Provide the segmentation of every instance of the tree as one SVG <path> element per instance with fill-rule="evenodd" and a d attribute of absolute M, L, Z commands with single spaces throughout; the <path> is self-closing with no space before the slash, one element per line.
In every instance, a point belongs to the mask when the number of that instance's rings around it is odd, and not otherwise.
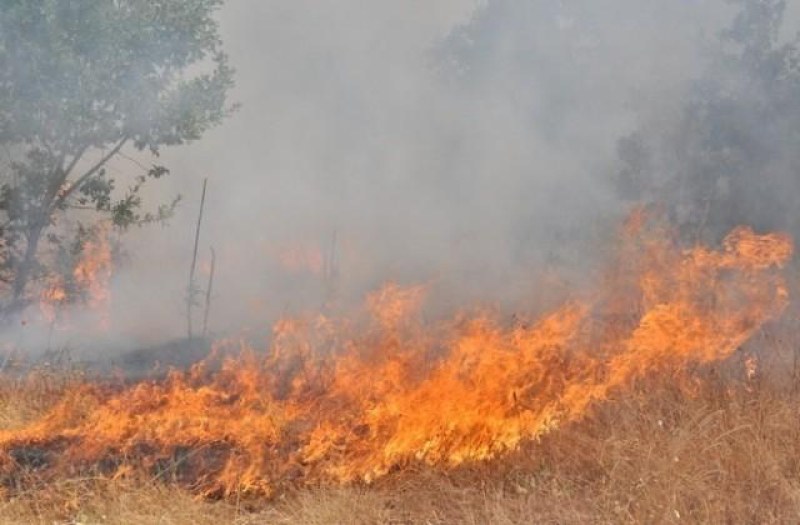
<path fill-rule="evenodd" d="M 761 229 L 782 229 L 800 233 L 800 216 L 796 204 L 796 196 L 800 190 L 800 143 L 800 41 L 796 35 L 788 39 L 781 35 L 786 5 L 783 0 L 732 0 L 739 8 L 730 26 L 719 35 L 704 73 L 694 82 L 673 126 L 663 127 L 644 121 L 637 132 L 618 141 L 618 150 L 621 166 L 618 179 L 620 190 L 628 198 L 662 201 L 689 240 L 705 237 L 718 240 L 736 225 L 746 223 Z"/>
<path fill-rule="evenodd" d="M 27 284 L 45 270 L 37 259 L 43 237 L 58 243 L 57 224 L 72 207 L 88 208 L 110 215 L 115 225 L 123 227 L 156 219 L 170 209 L 162 206 L 157 214 L 142 214 L 139 191 L 145 182 L 169 173 L 164 166 L 153 164 L 119 197 L 115 191 L 115 180 L 107 171 L 109 161 L 131 148 L 157 157 L 163 147 L 194 141 L 231 112 L 225 98 L 233 84 L 233 69 L 228 65 L 214 15 L 223 0 L 5 0 L 0 14 L 0 143 L 5 153 L 0 172 L 0 275 L 10 287 L 12 308 L 23 306 Z"/>

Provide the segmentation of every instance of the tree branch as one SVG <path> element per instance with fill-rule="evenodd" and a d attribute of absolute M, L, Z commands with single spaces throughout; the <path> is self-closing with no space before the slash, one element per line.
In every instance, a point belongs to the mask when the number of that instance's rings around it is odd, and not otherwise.
<path fill-rule="evenodd" d="M 63 171 L 64 177 L 68 177 L 80 159 L 81 159 L 88 148 L 88 146 L 82 146 L 79 150 L 75 155 L 69 164 Z"/>
<path fill-rule="evenodd" d="M 101 168 L 105 165 L 107 161 L 117 154 L 129 139 L 130 138 L 126 135 L 105 155 L 87 171 L 76 180 L 64 191 L 59 194 L 50 207 L 51 211 L 59 206 L 76 190 L 90 177 L 96 173 Z"/>
<path fill-rule="evenodd" d="M 48 202 L 55 197 L 60 186 L 65 176 L 62 167 L 66 156 L 66 152 L 61 152 L 53 166 L 47 178 L 49 182 L 42 208 L 46 207 Z M 51 148 L 47 145 L 45 145 L 49 155 L 54 156 Z"/>

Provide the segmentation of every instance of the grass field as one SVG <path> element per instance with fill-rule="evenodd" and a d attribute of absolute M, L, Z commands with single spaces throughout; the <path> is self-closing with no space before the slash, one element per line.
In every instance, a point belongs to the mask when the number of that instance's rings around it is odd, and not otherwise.
<path fill-rule="evenodd" d="M 446 471 L 412 465 L 372 483 L 341 486 L 297 486 L 268 499 L 233 498 L 218 502 L 200 498 L 164 479 L 111 479 L 84 475 L 39 485 L 35 468 L 27 472 L 24 487 L 9 485 L 7 477 L 0 509 L 1 523 L 113 523 L 117 524 L 250 523 L 433 523 L 790 523 L 800 521 L 800 383 L 794 374 L 792 357 L 786 349 L 770 353 L 761 352 L 757 368 L 741 352 L 720 365 L 694 371 L 680 378 L 646 377 L 627 393 L 595 406 L 584 419 L 552 431 L 507 458 Z M 7 431 L 41 414 L 83 378 L 78 374 L 44 370 L 21 377 L 3 377 L 0 383 L 0 423 Z"/>
<path fill-rule="evenodd" d="M 718 249 L 673 250 L 670 243 L 647 241 L 620 255 L 619 271 L 612 273 L 591 307 L 570 302 L 533 322 L 492 320 L 486 317 L 431 324 L 416 316 L 422 289 L 390 285 L 366 298 L 371 320 L 351 324 L 350 319 L 282 320 L 266 350 L 233 342 L 239 356 L 213 355 L 199 365 L 144 380 L 77 368 L 65 362 L 26 369 L 10 367 L 0 376 L 0 522 L 53 524 L 290 523 L 306 524 L 659 523 L 799 523 L 800 511 L 800 309 L 787 298 L 795 296 L 796 272 L 787 281 L 779 271 L 792 253 L 786 237 L 738 229 Z"/>

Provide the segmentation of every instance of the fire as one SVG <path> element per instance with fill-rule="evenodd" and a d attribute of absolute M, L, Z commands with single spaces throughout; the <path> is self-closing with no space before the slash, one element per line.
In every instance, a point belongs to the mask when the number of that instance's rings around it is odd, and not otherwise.
<path fill-rule="evenodd" d="M 107 225 L 93 238 L 89 240 L 84 244 L 81 256 L 73 271 L 73 276 L 79 288 L 86 291 L 88 305 L 95 310 L 105 309 L 110 298 L 109 283 L 112 272 L 112 256 L 109 238 L 110 231 Z"/>
<path fill-rule="evenodd" d="M 52 324 L 56 322 L 58 312 L 67 299 L 67 294 L 61 279 L 55 279 L 53 283 L 46 287 L 40 294 L 39 307 L 42 318 L 48 323 Z"/>
<path fill-rule="evenodd" d="M 102 223 L 92 237 L 84 242 L 79 256 L 68 277 L 60 276 L 53 277 L 50 282 L 42 291 L 39 298 L 39 309 L 44 319 L 51 324 L 60 321 L 59 316 L 61 310 L 67 303 L 79 300 L 86 304 L 104 327 L 109 324 L 108 309 L 110 298 L 109 285 L 112 273 L 112 254 L 110 242 L 110 227 Z"/>
<path fill-rule="evenodd" d="M 389 283 L 382 288 L 367 297 L 367 307 L 374 318 L 379 321 L 381 325 L 387 328 L 395 327 L 404 320 L 411 318 L 412 314 L 420 309 L 424 296 L 425 288 L 421 286 L 403 288 L 394 283 Z"/>
<path fill-rule="evenodd" d="M 537 318 L 520 316 L 511 324 L 492 311 L 430 323 L 421 315 L 427 288 L 389 285 L 369 296 L 363 313 L 349 318 L 314 317 L 284 320 L 276 325 L 268 350 L 261 354 L 244 342 L 220 341 L 218 350 L 239 349 L 238 357 L 211 358 L 185 372 L 172 372 L 166 379 L 146 381 L 130 386 L 87 384 L 75 389 L 49 413 L 25 428 L 0 432 L 0 471 L 10 477 L 25 463 L 25 449 L 37 450 L 40 472 L 92 470 L 111 477 L 143 474 L 152 478 L 169 478 L 206 495 L 254 494 L 269 495 L 286 484 L 372 480 L 415 462 L 443 468 L 500 457 L 562 424 L 585 416 L 591 407 L 649 375 L 664 372 L 679 374 L 690 365 L 726 359 L 766 322 L 779 316 L 789 300 L 780 270 L 793 253 L 790 238 L 780 234 L 760 235 L 745 227 L 732 231 L 717 250 L 701 246 L 681 250 L 664 230 L 640 224 L 628 234 L 613 272 L 600 290 Z"/>

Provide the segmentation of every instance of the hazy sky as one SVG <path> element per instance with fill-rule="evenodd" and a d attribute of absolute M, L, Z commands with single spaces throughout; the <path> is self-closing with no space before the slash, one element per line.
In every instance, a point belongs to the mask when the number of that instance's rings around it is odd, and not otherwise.
<path fill-rule="evenodd" d="M 526 1 L 497 0 L 488 3 L 471 0 L 408 1 L 230 0 L 220 14 L 226 47 L 237 70 L 237 86 L 231 99 L 243 105 L 233 117 L 195 144 L 166 151 L 163 159 L 174 171 L 168 180 L 151 187 L 150 194 L 164 202 L 178 191 L 186 198 L 169 228 L 150 227 L 128 237 L 132 260 L 116 279 L 119 315 L 138 333 L 180 332 L 183 297 L 202 177 L 210 178 L 201 254 L 212 244 L 219 254 L 213 328 L 221 332 L 322 303 L 322 280 L 309 271 L 285 271 L 280 253 L 325 251 L 336 231 L 340 264 L 340 296 L 355 297 L 387 280 L 436 283 L 446 301 L 535 302 L 537 280 L 547 265 L 562 266 L 566 275 L 598 257 L 610 226 L 624 211 L 608 183 L 618 137 L 636 128 L 637 116 L 650 112 L 669 117 L 690 81 L 702 67 L 705 45 L 730 19 L 731 7 L 723 1 L 697 0 Z"/>

